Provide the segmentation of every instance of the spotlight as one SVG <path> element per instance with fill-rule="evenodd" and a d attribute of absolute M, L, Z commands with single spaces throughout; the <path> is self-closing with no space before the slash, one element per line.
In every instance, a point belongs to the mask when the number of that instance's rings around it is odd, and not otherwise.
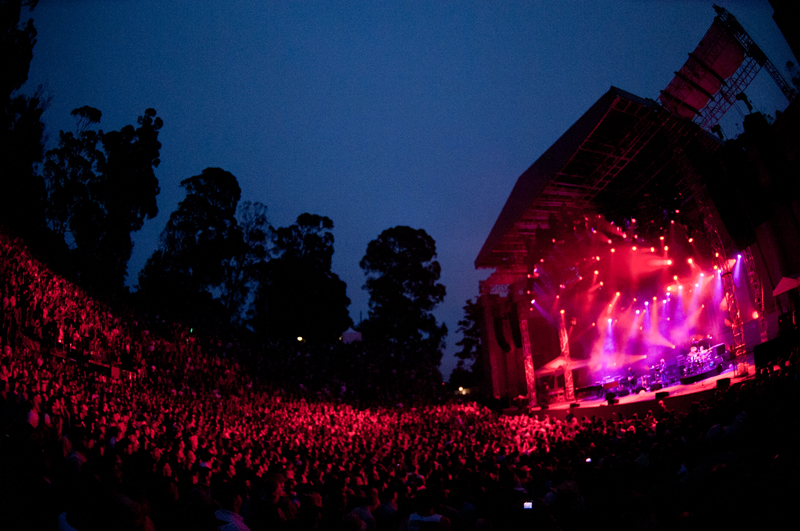
<path fill-rule="evenodd" d="M 544 258 L 540 259 L 540 263 L 544 263 L 544 259 L 542 259 Z"/>
<path fill-rule="evenodd" d="M 666 304 L 667 300 L 666 299 L 661 302 L 664 304 Z"/>
<path fill-rule="evenodd" d="M 632 218 L 631 221 L 632 223 L 636 223 L 636 219 Z"/>
<path fill-rule="evenodd" d="M 636 245 L 635 247 L 634 245 L 632 248 L 633 251 L 636 251 L 637 249 Z"/>
<path fill-rule="evenodd" d="M 678 288 L 681 289 L 682 289 L 682 285 L 679 285 Z"/>
<path fill-rule="evenodd" d="M 657 301 L 657 297 L 655 295 L 653 298 L 654 301 Z"/>
<path fill-rule="evenodd" d="M 700 277 L 704 277 L 704 273 L 700 273 Z"/>
<path fill-rule="evenodd" d="M 640 314 L 640 310 L 636 310 L 636 314 L 639 315 Z"/>
<path fill-rule="evenodd" d="M 560 313 L 563 315 L 565 312 L 565 310 L 563 309 L 559 311 L 561 312 Z"/>
<path fill-rule="evenodd" d="M 599 261 L 600 261 L 600 256 L 596 256 L 596 260 Z"/>
<path fill-rule="evenodd" d="M 530 274 L 531 273 L 527 274 L 527 278 L 531 278 L 533 276 Z"/>
<path fill-rule="evenodd" d="M 715 257 L 719 257 L 719 253 L 717 253 L 719 252 L 715 253 Z"/>
<path fill-rule="evenodd" d="M 648 306 L 649 304 L 649 302 L 647 301 L 644 302 L 645 306 Z"/>
<path fill-rule="evenodd" d="M 741 259 L 742 255 L 741 257 L 741 254 L 738 254 L 738 259 Z"/>
<path fill-rule="evenodd" d="M 651 252 L 655 252 L 655 248 L 653 247 L 650 248 Z"/>
<path fill-rule="evenodd" d="M 693 238 L 689 238 L 688 241 L 690 243 L 694 242 L 693 241 Z"/>
<path fill-rule="evenodd" d="M 536 302 L 536 300 L 534 299 L 533 300 L 532 298 L 531 303 L 533 306 Z"/>
<path fill-rule="evenodd" d="M 693 262 L 692 258 L 688 258 L 687 262 L 690 264 L 694 263 Z"/>
<path fill-rule="evenodd" d="M 614 247 L 613 249 L 612 247 L 611 252 L 614 253 L 615 251 Z"/>
<path fill-rule="evenodd" d="M 667 263 L 668 265 L 672 265 L 673 261 L 672 263 L 672 260 L 668 260 Z"/>
<path fill-rule="evenodd" d="M 596 269 L 594 272 L 594 275 L 598 275 L 599 273 L 598 269 L 597 271 Z"/>
<path fill-rule="evenodd" d="M 758 319 L 759 317 L 759 313 L 756 311 L 754 311 L 752 315 L 753 319 Z"/>
<path fill-rule="evenodd" d="M 669 250 L 669 247 L 668 246 L 664 246 L 664 250 L 667 251 Z"/>
<path fill-rule="evenodd" d="M 696 283 L 695 286 L 698 287 L 699 287 L 699 283 Z"/>
<path fill-rule="evenodd" d="M 608 244 L 611 244 L 612 242 L 611 238 L 610 240 L 609 238 L 607 241 Z"/>
<path fill-rule="evenodd" d="M 599 284 L 601 285 L 599 286 L 604 286 L 602 285 L 604 284 L 602 280 Z"/>
<path fill-rule="evenodd" d="M 668 286 L 667 289 L 668 292 L 671 291 L 672 287 L 670 286 Z"/>
<path fill-rule="evenodd" d="M 676 276 L 675 274 L 673 277 L 674 280 L 677 280 L 678 278 L 677 274 Z"/>
<path fill-rule="evenodd" d="M 611 319 L 613 318 L 609 318 L 608 321 L 609 324 L 611 324 L 613 320 Z"/>
<path fill-rule="evenodd" d="M 622 294 L 620 292 L 616 292 L 616 296 L 618 297 Z"/>
<path fill-rule="evenodd" d="M 596 326 L 596 323 L 593 322 L 592 325 L 593 327 Z"/>
<path fill-rule="evenodd" d="M 660 240 L 662 241 L 666 238 L 664 236 L 660 236 Z"/>
<path fill-rule="evenodd" d="M 298 342 L 302 342 L 303 341 L 303 337 L 302 336 L 298 336 L 297 339 Z"/>

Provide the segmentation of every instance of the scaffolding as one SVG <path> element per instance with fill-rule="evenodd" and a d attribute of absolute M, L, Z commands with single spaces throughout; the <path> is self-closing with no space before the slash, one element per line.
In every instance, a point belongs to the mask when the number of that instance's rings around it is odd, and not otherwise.
<path fill-rule="evenodd" d="M 763 293 L 763 288 L 756 270 L 753 255 L 750 247 L 747 247 L 744 252 L 745 263 L 750 284 L 753 291 L 756 311 L 758 315 L 757 319 L 759 325 L 760 339 L 762 343 L 769 341 Z"/>

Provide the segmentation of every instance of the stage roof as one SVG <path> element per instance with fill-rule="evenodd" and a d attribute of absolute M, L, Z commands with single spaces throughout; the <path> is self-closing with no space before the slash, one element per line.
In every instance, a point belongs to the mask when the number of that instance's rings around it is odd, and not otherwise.
<path fill-rule="evenodd" d="M 692 142 L 699 141 L 704 150 L 715 150 L 718 144 L 715 139 L 704 133 L 694 124 L 665 110 L 653 100 L 642 98 L 612 86 L 604 95 L 519 177 L 503 209 L 475 261 L 476 268 L 499 268 L 507 272 L 525 272 L 524 257 L 536 227 L 547 228 L 550 212 L 558 212 L 563 208 L 578 208 L 591 213 L 599 208 L 640 201 L 652 194 L 672 193 L 685 177 L 674 154 Z"/>

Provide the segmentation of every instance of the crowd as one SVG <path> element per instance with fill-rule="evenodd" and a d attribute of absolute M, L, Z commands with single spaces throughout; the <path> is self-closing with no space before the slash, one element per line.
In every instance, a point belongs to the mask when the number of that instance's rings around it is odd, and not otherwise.
<path fill-rule="evenodd" d="M 349 347 L 350 361 L 329 380 L 320 382 L 319 371 L 301 369 L 315 359 L 301 347 L 286 347 L 285 360 L 270 380 L 250 376 L 258 367 L 229 344 L 197 338 L 180 326 L 160 326 L 157 333 L 141 319 L 117 316 L 31 258 L 21 243 L 0 234 L 0 286 L 3 291 L 3 328 L 0 364 L 0 503 L 0 517 L 9 529 L 185 529 L 189 530 L 354 529 L 575 529 L 619 527 L 634 529 L 699 528 L 712 525 L 777 527 L 790 512 L 799 486 L 797 359 L 790 357 L 770 377 L 738 384 L 683 412 L 671 411 L 660 402 L 645 416 L 603 418 L 571 415 L 561 421 L 539 412 L 508 417 L 475 404 L 452 402 L 428 405 L 388 402 L 381 406 L 370 405 L 392 397 L 380 384 L 393 379 L 363 359 L 367 371 L 360 373 L 358 348 Z M 78 359 L 51 355 L 49 347 L 68 350 L 76 344 L 111 362 L 129 356 L 133 369 L 116 378 L 89 370 Z"/>

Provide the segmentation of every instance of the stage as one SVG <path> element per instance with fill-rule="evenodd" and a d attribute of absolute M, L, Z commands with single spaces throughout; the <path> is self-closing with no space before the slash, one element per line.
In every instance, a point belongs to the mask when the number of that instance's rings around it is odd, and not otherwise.
<path fill-rule="evenodd" d="M 740 377 L 734 377 L 733 367 L 729 364 L 721 373 L 690 384 L 682 384 L 678 383 L 655 391 L 643 391 L 639 393 L 616 398 L 614 404 L 610 405 L 604 397 L 583 399 L 578 401 L 553 403 L 545 407 L 535 407 L 528 410 L 533 414 L 544 415 L 563 420 L 571 412 L 576 418 L 595 416 L 608 419 L 613 414 L 629 416 L 636 412 L 641 417 L 657 407 L 659 400 L 663 400 L 667 409 L 687 412 L 692 402 L 701 400 L 706 396 L 713 393 L 719 388 L 736 385 L 754 376 L 756 370 L 750 359 L 749 368 L 749 373 Z M 571 404 L 580 404 L 577 407 Z"/>

